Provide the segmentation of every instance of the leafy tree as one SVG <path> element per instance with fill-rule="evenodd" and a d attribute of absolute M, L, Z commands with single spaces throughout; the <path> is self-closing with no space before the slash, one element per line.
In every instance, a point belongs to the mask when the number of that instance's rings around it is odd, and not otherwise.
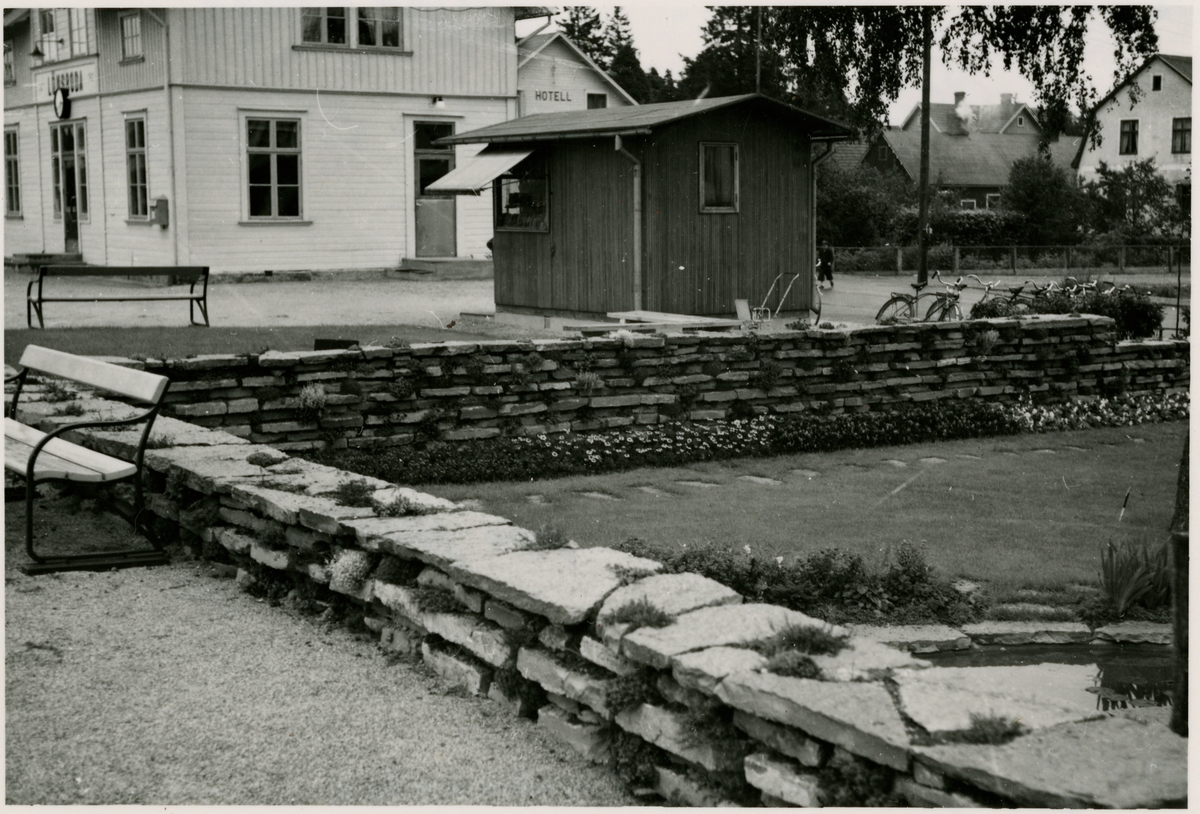
<path fill-rule="evenodd" d="M 595 7 L 566 7 L 556 22 L 561 31 L 578 46 L 590 58 L 603 68 L 607 66 L 608 55 L 606 51 L 600 15 Z"/>
<path fill-rule="evenodd" d="M 845 170 L 833 162 L 825 162 L 817 167 L 816 228 L 818 236 L 836 246 L 868 246 L 881 245 L 892 238 L 896 219 L 903 207 L 913 205 L 916 200 L 916 189 L 897 173 L 882 173 L 874 167 L 861 165 Z"/>
<path fill-rule="evenodd" d="M 1007 186 L 1001 194 L 1001 205 L 1006 210 L 1020 216 L 1017 240 L 1024 245 L 1060 245 L 1078 243 L 1081 225 L 1087 214 L 1087 202 L 1078 186 L 1073 182 L 1065 169 L 1042 156 L 1031 156 L 1014 162 Z"/>
<path fill-rule="evenodd" d="M 1138 242 L 1166 236 L 1180 236 L 1185 224 L 1185 216 L 1176 202 L 1173 187 L 1157 172 L 1153 157 L 1130 163 L 1118 169 L 1110 168 L 1104 161 L 1099 164 L 1097 180 L 1086 184 L 1085 191 L 1092 208 L 1092 226 L 1094 231 L 1125 242 Z"/>

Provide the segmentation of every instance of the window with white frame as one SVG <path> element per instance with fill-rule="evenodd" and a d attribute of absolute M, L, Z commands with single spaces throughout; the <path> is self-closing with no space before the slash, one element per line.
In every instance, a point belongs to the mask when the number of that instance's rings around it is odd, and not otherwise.
<path fill-rule="evenodd" d="M 122 50 L 122 59 L 127 60 L 140 58 L 144 57 L 141 33 L 141 11 L 135 11 L 120 15 L 120 23 Z"/>
<path fill-rule="evenodd" d="M 15 57 L 13 45 L 12 41 L 5 41 L 3 48 L 4 82 L 5 86 L 15 85 L 16 81 L 15 76 Z"/>
<path fill-rule="evenodd" d="M 68 19 L 70 50 L 72 56 L 84 55 L 89 53 L 89 36 L 88 25 L 89 19 L 88 10 L 84 8 L 68 8 Z"/>
<path fill-rule="evenodd" d="M 131 219 L 144 219 L 149 217 L 145 120 L 144 116 L 132 116 L 125 119 L 125 136 L 127 171 L 128 214 Z"/>
<path fill-rule="evenodd" d="M 994 209 L 999 207 L 1001 199 L 1001 193 L 988 193 L 985 200 L 987 210 L 988 209 Z"/>
<path fill-rule="evenodd" d="M 977 201 L 974 199 L 960 199 L 960 208 L 966 210 L 973 210 L 977 208 Z"/>
<path fill-rule="evenodd" d="M 347 7 L 305 7 L 301 9 L 302 29 L 302 41 L 306 43 L 338 45 L 348 45 L 347 26 Z"/>
<path fill-rule="evenodd" d="M 19 134 L 17 128 L 6 128 L 4 132 L 4 145 L 6 196 L 6 216 L 21 216 L 21 200 L 19 164 Z"/>
<path fill-rule="evenodd" d="M 400 48 L 402 43 L 402 21 L 399 7 L 359 7 L 357 11 L 358 19 L 358 47 Z"/>
<path fill-rule="evenodd" d="M 39 19 L 39 33 L 43 36 L 55 33 L 55 15 L 53 9 L 44 9 L 39 12 L 38 21 Z"/>
<path fill-rule="evenodd" d="M 62 218 L 64 201 L 70 202 L 73 197 L 79 218 L 86 219 L 89 213 L 88 200 L 88 178 L 86 154 L 86 130 L 84 122 L 68 122 L 51 125 L 51 148 L 54 218 Z"/>
<path fill-rule="evenodd" d="M 738 175 L 738 145 L 734 143 L 701 143 L 699 159 L 700 211 L 704 213 L 738 213 L 739 180 Z"/>
<path fill-rule="evenodd" d="M 248 214 L 250 218 L 298 219 L 301 215 L 301 160 L 300 123 L 299 119 L 256 117 L 246 118 L 247 154 Z"/>

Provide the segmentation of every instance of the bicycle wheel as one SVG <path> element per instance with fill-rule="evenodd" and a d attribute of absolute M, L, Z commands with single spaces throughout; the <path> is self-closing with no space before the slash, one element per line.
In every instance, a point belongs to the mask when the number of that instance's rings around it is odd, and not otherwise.
<path fill-rule="evenodd" d="M 913 321 L 912 301 L 908 298 L 901 295 L 893 295 L 876 314 L 876 321 L 881 324 L 906 323 Z"/>
<path fill-rule="evenodd" d="M 959 303 L 955 300 L 939 300 L 931 305 L 927 311 L 924 318 L 926 322 L 957 321 L 961 321 L 963 317 Z"/>

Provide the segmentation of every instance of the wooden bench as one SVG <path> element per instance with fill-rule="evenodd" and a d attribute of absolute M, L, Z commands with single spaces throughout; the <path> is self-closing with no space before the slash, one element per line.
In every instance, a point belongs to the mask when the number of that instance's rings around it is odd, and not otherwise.
<path fill-rule="evenodd" d="M 191 325 L 200 325 L 195 319 L 195 313 L 198 308 L 204 321 L 203 326 L 210 326 L 207 305 L 207 290 L 210 268 L 197 266 L 131 267 L 87 265 L 41 265 L 36 280 L 30 281 L 27 288 L 27 325 L 32 329 L 32 316 L 35 311 L 39 321 L 39 327 L 44 328 L 43 313 L 43 304 L 47 302 L 90 302 L 113 301 L 166 301 L 173 300 L 189 302 L 189 319 Z M 141 293 L 63 296 L 47 296 L 44 291 L 44 284 L 47 277 L 171 277 L 173 284 L 190 283 L 189 293 L 165 294 Z"/>
<path fill-rule="evenodd" d="M 145 514 L 142 474 L 145 447 L 169 383 L 166 377 L 30 344 L 21 355 L 19 372 L 4 381 L 16 381 L 15 391 L 5 417 L 5 469 L 25 479 L 25 527 L 26 549 L 34 564 L 21 569 L 30 574 L 69 570 L 105 570 L 116 567 L 161 564 L 168 561 Z M 112 499 L 106 503 L 129 520 L 136 532 L 141 524 L 154 549 L 47 557 L 35 551 L 33 543 L 33 514 L 37 483 L 49 481 L 62 481 L 93 486 L 133 480 L 134 499 L 127 504 Z M 70 423 L 48 433 L 17 421 L 19 400 L 31 373 L 46 374 L 106 391 L 149 406 L 124 419 L 93 419 Z M 109 427 L 144 423 L 133 459 L 125 460 L 86 448 L 61 437 L 68 432 L 87 427 Z"/>

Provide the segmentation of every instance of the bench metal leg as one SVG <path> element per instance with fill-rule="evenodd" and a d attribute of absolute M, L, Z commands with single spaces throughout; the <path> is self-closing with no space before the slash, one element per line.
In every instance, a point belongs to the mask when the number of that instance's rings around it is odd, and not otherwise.
<path fill-rule="evenodd" d="M 206 298 L 203 299 L 194 299 L 189 301 L 189 317 L 191 325 L 201 325 L 195 320 L 194 313 L 197 306 L 200 310 L 204 320 L 203 327 L 210 327 L 207 307 Z"/>
<path fill-rule="evenodd" d="M 39 328 L 44 328 L 44 322 L 41 302 L 35 300 L 27 299 L 27 326 L 32 329 L 32 313 L 36 311 L 39 323 Z"/>

